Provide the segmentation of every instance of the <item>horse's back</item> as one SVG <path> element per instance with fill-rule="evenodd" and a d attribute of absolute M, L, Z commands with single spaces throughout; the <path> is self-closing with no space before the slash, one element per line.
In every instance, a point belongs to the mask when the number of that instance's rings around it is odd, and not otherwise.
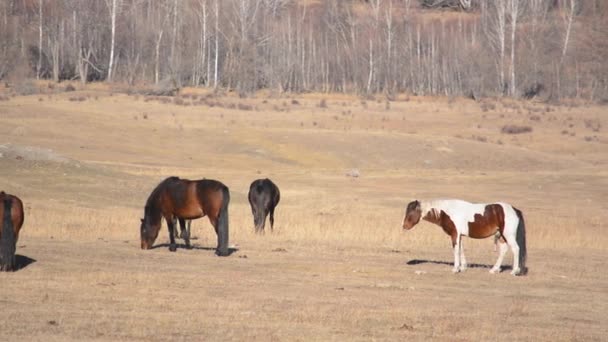
<path fill-rule="evenodd" d="M 267 178 L 263 179 L 258 179 L 253 181 L 250 186 L 250 190 L 248 196 L 250 201 L 257 199 L 264 199 L 271 202 L 275 205 L 277 204 L 280 198 L 280 193 L 278 187 L 274 182 Z"/>

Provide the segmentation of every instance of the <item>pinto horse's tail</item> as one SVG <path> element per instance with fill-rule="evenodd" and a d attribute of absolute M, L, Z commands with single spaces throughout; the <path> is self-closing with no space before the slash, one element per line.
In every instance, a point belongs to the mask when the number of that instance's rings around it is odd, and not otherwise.
<path fill-rule="evenodd" d="M 229 188 L 223 185 L 222 190 L 222 203 L 221 208 L 219 213 L 218 224 L 218 247 L 215 253 L 219 256 L 227 256 L 230 254 L 228 246 L 229 240 L 229 224 L 228 207 L 230 199 Z"/>
<path fill-rule="evenodd" d="M 518 209 L 513 207 L 518 217 L 518 225 L 516 233 L 516 241 L 519 247 L 519 262 L 522 276 L 523 275 L 527 274 L 528 270 L 526 266 L 527 253 L 526 242 L 525 221 L 522 212 Z"/>
<path fill-rule="evenodd" d="M 3 205 L 4 209 L 0 242 L 0 270 L 5 271 L 13 271 L 15 260 L 15 245 L 16 245 L 14 229 L 12 219 L 12 198 L 5 197 Z"/>

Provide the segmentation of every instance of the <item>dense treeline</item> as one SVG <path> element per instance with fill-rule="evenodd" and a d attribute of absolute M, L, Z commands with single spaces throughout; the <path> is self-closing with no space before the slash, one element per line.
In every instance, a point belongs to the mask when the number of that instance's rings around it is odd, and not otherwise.
<path fill-rule="evenodd" d="M 0 4 L 0 79 L 35 77 L 57 80 L 79 79 L 83 82 L 107 80 L 133 84 L 152 83 L 174 87 L 201 86 L 229 88 L 244 94 L 265 88 L 283 92 L 319 91 L 392 94 L 406 92 L 417 94 L 478 97 L 490 95 L 529 97 L 541 94 L 549 99 L 576 97 L 594 100 L 608 100 L 608 2 L 601 0 L 420 0 L 55 0 L 3 0 Z"/>

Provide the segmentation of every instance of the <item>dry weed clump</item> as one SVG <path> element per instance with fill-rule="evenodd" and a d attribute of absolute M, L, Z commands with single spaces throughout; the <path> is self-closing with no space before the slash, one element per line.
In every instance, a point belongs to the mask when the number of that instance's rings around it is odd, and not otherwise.
<path fill-rule="evenodd" d="M 501 132 L 505 134 L 518 134 L 529 133 L 533 131 L 532 127 L 528 126 L 516 125 L 512 124 L 510 125 L 506 125 L 502 127 Z"/>
<path fill-rule="evenodd" d="M 86 100 L 86 97 L 81 95 L 79 96 L 73 96 L 68 99 L 71 102 L 82 102 Z"/>
<path fill-rule="evenodd" d="M 483 112 L 487 112 L 490 110 L 494 110 L 496 109 L 496 105 L 494 103 L 482 102 L 480 103 L 480 107 Z"/>
<path fill-rule="evenodd" d="M 251 111 L 255 108 L 252 105 L 240 103 L 237 106 L 237 108 L 240 110 L 247 111 Z"/>
<path fill-rule="evenodd" d="M 327 107 L 327 102 L 325 98 L 324 98 L 322 99 L 321 99 L 318 105 L 319 108 L 327 108 L 328 106 Z"/>

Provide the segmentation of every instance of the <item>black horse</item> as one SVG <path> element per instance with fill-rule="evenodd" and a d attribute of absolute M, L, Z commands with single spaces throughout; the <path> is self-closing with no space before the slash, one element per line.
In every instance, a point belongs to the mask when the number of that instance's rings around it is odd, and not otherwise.
<path fill-rule="evenodd" d="M 254 219 L 255 229 L 256 233 L 264 231 L 266 216 L 270 213 L 270 222 L 271 230 L 273 230 L 274 218 L 274 211 L 280 200 L 280 193 L 279 189 L 270 179 L 266 178 L 267 179 L 259 179 L 254 181 L 250 186 L 248 197 Z"/>
<path fill-rule="evenodd" d="M 140 228 L 142 249 L 150 249 L 158 235 L 161 225 L 161 220 L 164 216 L 168 226 L 170 241 L 169 251 L 176 251 L 174 218 L 190 220 L 208 216 L 210 222 L 215 229 L 218 239 L 216 254 L 220 256 L 226 256 L 230 254 L 228 246 L 228 205 L 230 200 L 229 189 L 225 185 L 218 181 L 206 179 L 193 181 L 176 177 L 169 177 L 163 181 L 153 190 L 148 199 L 145 208 L 145 212 Z M 186 246 L 189 246 L 189 239 L 185 238 Z"/>

